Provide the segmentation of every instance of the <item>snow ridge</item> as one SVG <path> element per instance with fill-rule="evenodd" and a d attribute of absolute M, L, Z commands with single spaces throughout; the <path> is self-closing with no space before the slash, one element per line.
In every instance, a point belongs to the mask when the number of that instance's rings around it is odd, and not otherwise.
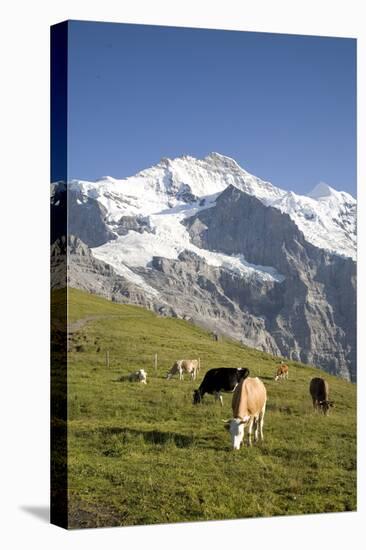
<path fill-rule="evenodd" d="M 98 201 L 106 210 L 106 223 L 113 233 L 123 217 L 143 217 L 147 219 L 150 230 L 140 232 L 132 230 L 101 246 L 93 249 L 94 256 L 109 263 L 120 273 L 138 283 L 138 278 L 133 269 L 140 266 L 148 267 L 154 255 L 176 259 L 182 250 L 190 250 L 206 260 L 209 265 L 225 268 L 243 277 L 258 277 L 264 280 L 282 281 L 284 277 L 270 266 L 252 266 L 242 257 L 234 257 L 201 249 L 191 243 L 188 232 L 181 221 L 202 209 L 212 207 L 218 195 L 230 185 L 261 200 L 265 205 L 274 207 L 289 215 L 303 233 L 306 240 L 318 247 L 340 255 L 356 259 L 356 200 L 348 193 L 340 192 L 321 182 L 306 196 L 285 191 L 251 174 L 239 166 L 234 159 L 214 152 L 202 159 L 186 156 L 173 159 L 163 158 L 158 164 L 125 179 L 116 179 L 108 176 L 94 182 L 75 180 L 70 181 L 68 186 L 82 194 Z"/>

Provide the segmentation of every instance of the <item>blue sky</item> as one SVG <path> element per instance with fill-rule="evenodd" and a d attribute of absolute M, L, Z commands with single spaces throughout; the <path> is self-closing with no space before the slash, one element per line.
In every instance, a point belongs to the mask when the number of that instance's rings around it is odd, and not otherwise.
<path fill-rule="evenodd" d="M 71 21 L 69 25 L 69 62 L 68 177 L 93 180 L 106 175 L 122 178 L 157 163 L 163 157 L 174 157 L 186 154 L 201 158 L 213 150 L 232 157 L 248 171 L 281 187 L 306 194 L 321 180 L 338 189 L 356 194 L 356 41 L 352 39 L 296 36 L 288 35 Z"/>

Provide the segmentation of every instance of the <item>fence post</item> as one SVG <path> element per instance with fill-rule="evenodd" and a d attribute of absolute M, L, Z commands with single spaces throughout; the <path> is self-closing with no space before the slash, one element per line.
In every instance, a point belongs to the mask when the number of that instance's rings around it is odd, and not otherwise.
<path fill-rule="evenodd" d="M 154 364 L 155 372 L 157 371 L 158 355 L 159 354 L 155 353 L 154 360 Z"/>
<path fill-rule="evenodd" d="M 106 366 L 108 369 L 110 365 L 109 358 L 109 350 L 107 350 L 106 353 Z"/>

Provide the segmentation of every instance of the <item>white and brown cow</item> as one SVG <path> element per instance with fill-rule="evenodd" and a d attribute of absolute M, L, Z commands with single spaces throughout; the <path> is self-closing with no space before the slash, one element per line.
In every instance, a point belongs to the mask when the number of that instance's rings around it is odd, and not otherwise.
<path fill-rule="evenodd" d="M 225 422 L 230 433 L 231 437 L 231 442 L 234 450 L 239 450 L 244 437 L 244 428 L 248 427 L 248 445 L 251 446 L 251 437 L 253 426 L 255 430 L 254 437 L 256 443 L 258 440 L 258 434 L 263 442 L 263 423 L 267 398 L 267 394 L 266 389 L 262 381 L 258 378 L 252 378 L 248 377 L 241 381 L 238 385 L 234 393 L 232 401 L 233 418 Z"/>
<path fill-rule="evenodd" d="M 327 381 L 320 377 L 316 377 L 311 380 L 310 385 L 310 393 L 312 398 L 314 410 L 320 410 L 326 415 L 328 415 L 330 408 L 334 406 L 333 401 L 329 401 L 329 386 Z"/>
<path fill-rule="evenodd" d="M 191 380 L 195 380 L 200 369 L 200 359 L 186 360 L 184 359 L 182 360 L 175 361 L 171 368 L 167 374 L 167 379 L 171 379 L 174 375 L 178 374 L 180 380 L 184 380 L 184 373 L 190 374 Z"/>
<path fill-rule="evenodd" d="M 275 376 L 275 381 L 277 381 L 279 379 L 288 379 L 288 375 L 289 369 L 288 365 L 287 365 L 282 362 L 281 363 L 278 367 Z"/>

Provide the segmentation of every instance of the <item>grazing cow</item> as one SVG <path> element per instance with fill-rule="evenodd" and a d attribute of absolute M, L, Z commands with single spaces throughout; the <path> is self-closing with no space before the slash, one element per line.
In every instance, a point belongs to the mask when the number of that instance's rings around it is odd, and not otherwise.
<path fill-rule="evenodd" d="M 225 421 L 227 429 L 230 431 L 232 445 L 234 450 L 239 450 L 244 437 L 244 427 L 248 426 L 248 446 L 251 446 L 251 436 L 253 425 L 255 428 L 254 441 L 258 442 L 258 434 L 260 434 L 261 441 L 263 441 L 263 423 L 266 405 L 267 397 L 266 389 L 262 381 L 258 378 L 246 378 L 240 382 L 234 393 L 232 401 L 233 418 L 229 420 Z"/>
<path fill-rule="evenodd" d="M 205 375 L 198 389 L 193 392 L 193 403 L 196 404 L 201 402 L 206 393 L 214 395 L 216 400 L 219 399 L 222 406 L 223 404 L 223 400 L 220 392 L 233 392 L 241 380 L 249 376 L 249 370 L 246 368 L 228 368 L 223 367 L 219 368 L 210 369 Z"/>
<path fill-rule="evenodd" d="M 311 380 L 310 385 L 310 392 L 313 402 L 313 406 L 315 410 L 321 410 L 325 415 L 329 415 L 329 409 L 334 406 L 333 401 L 329 401 L 329 386 L 326 380 L 320 377 L 316 377 Z"/>
<path fill-rule="evenodd" d="M 147 382 L 147 373 L 143 370 L 145 369 L 141 369 L 129 375 L 128 378 L 131 381 L 137 381 L 141 383 L 146 384 Z"/>
<path fill-rule="evenodd" d="M 282 362 L 281 362 L 280 366 L 278 366 L 274 380 L 276 381 L 279 379 L 288 379 L 288 373 L 289 369 L 288 365 L 287 365 Z"/>
<path fill-rule="evenodd" d="M 190 374 L 191 380 L 195 380 L 197 375 L 200 369 L 200 359 L 196 360 L 179 360 L 175 362 L 167 374 L 167 379 L 171 379 L 172 375 L 179 374 L 179 379 L 182 380 L 184 379 L 184 373 Z"/>

